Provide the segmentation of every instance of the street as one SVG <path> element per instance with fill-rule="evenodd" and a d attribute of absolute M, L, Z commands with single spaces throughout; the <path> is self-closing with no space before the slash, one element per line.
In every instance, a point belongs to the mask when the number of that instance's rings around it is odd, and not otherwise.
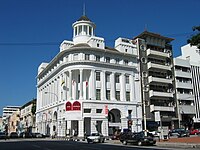
<path fill-rule="evenodd" d="M 89 144 L 85 141 L 77 141 L 79 142 L 73 141 L 56 140 L 46 139 L 14 139 L 10 140 L 0 140 L 0 149 L 3 150 L 24 150 L 22 149 L 31 150 L 65 150 L 63 149 L 72 150 L 116 150 L 120 150 L 124 149 L 129 150 L 139 149 L 140 150 L 153 150 L 157 149 L 158 150 L 177 150 L 177 148 L 171 149 L 173 148 L 164 148 L 156 146 L 140 146 L 140 147 L 133 145 L 126 145 L 118 144 L 107 141 L 105 143 L 97 144 Z"/>

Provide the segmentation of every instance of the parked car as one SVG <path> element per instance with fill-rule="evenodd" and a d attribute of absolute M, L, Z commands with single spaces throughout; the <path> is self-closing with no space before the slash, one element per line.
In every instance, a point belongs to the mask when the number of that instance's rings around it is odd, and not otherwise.
<path fill-rule="evenodd" d="M 122 144 L 127 145 L 125 144 L 130 143 L 137 144 L 138 146 L 147 145 L 152 145 L 156 144 L 156 140 L 154 139 L 152 134 L 147 132 L 147 136 L 144 135 L 146 134 L 142 131 L 137 133 L 132 133 L 130 130 L 129 132 L 125 132 L 121 133 L 120 138 L 120 142 L 121 140 Z"/>
<path fill-rule="evenodd" d="M 190 135 L 196 135 L 200 134 L 200 131 L 197 129 L 191 129 L 190 131 Z"/>
<path fill-rule="evenodd" d="M 87 142 L 90 143 L 104 143 L 105 139 L 105 137 L 100 133 L 93 133 L 87 137 Z"/>
<path fill-rule="evenodd" d="M 45 136 L 43 134 L 39 133 L 32 133 L 32 137 L 35 138 L 44 138 Z"/>
<path fill-rule="evenodd" d="M 188 130 L 186 130 L 183 128 L 176 128 L 178 129 L 173 129 L 169 131 L 169 136 L 173 136 L 182 137 L 189 137 L 190 134 Z"/>
<path fill-rule="evenodd" d="M 5 132 L 0 132 L 0 139 L 5 139 L 6 137 L 6 136 Z"/>
<path fill-rule="evenodd" d="M 32 134 L 28 132 L 21 132 L 19 135 L 20 138 L 32 138 Z"/>
<path fill-rule="evenodd" d="M 18 138 L 18 133 L 16 132 L 11 132 L 9 136 L 9 138 Z"/>

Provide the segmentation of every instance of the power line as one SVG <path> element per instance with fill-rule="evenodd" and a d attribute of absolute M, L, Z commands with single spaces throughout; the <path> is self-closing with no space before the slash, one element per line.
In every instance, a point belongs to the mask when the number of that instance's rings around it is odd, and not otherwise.
<path fill-rule="evenodd" d="M 42 43 L 44 42 L 38 43 L 31 43 L 33 42 L 27 43 L 22 42 L 16 43 L 11 43 L 7 42 L 5 43 L 0 43 L 0 46 L 41 46 L 54 45 L 58 45 L 62 42 L 46 42 Z"/>

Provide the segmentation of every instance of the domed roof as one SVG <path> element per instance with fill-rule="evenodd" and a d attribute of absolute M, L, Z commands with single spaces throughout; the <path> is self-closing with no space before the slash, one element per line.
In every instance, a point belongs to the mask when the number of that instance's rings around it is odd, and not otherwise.
<path fill-rule="evenodd" d="M 80 43 L 78 44 L 77 44 L 73 46 L 72 47 L 72 48 L 77 47 L 90 47 L 88 44 L 84 43 Z"/>
<path fill-rule="evenodd" d="M 77 21 L 90 21 L 90 19 L 86 16 L 84 15 L 80 17 Z"/>

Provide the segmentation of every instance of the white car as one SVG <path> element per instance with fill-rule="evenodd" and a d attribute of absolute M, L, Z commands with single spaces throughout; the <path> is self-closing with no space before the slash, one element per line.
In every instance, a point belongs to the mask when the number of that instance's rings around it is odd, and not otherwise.
<path fill-rule="evenodd" d="M 104 143 L 105 139 L 105 137 L 100 133 L 92 133 L 91 135 L 87 137 L 87 142 L 90 143 Z"/>

